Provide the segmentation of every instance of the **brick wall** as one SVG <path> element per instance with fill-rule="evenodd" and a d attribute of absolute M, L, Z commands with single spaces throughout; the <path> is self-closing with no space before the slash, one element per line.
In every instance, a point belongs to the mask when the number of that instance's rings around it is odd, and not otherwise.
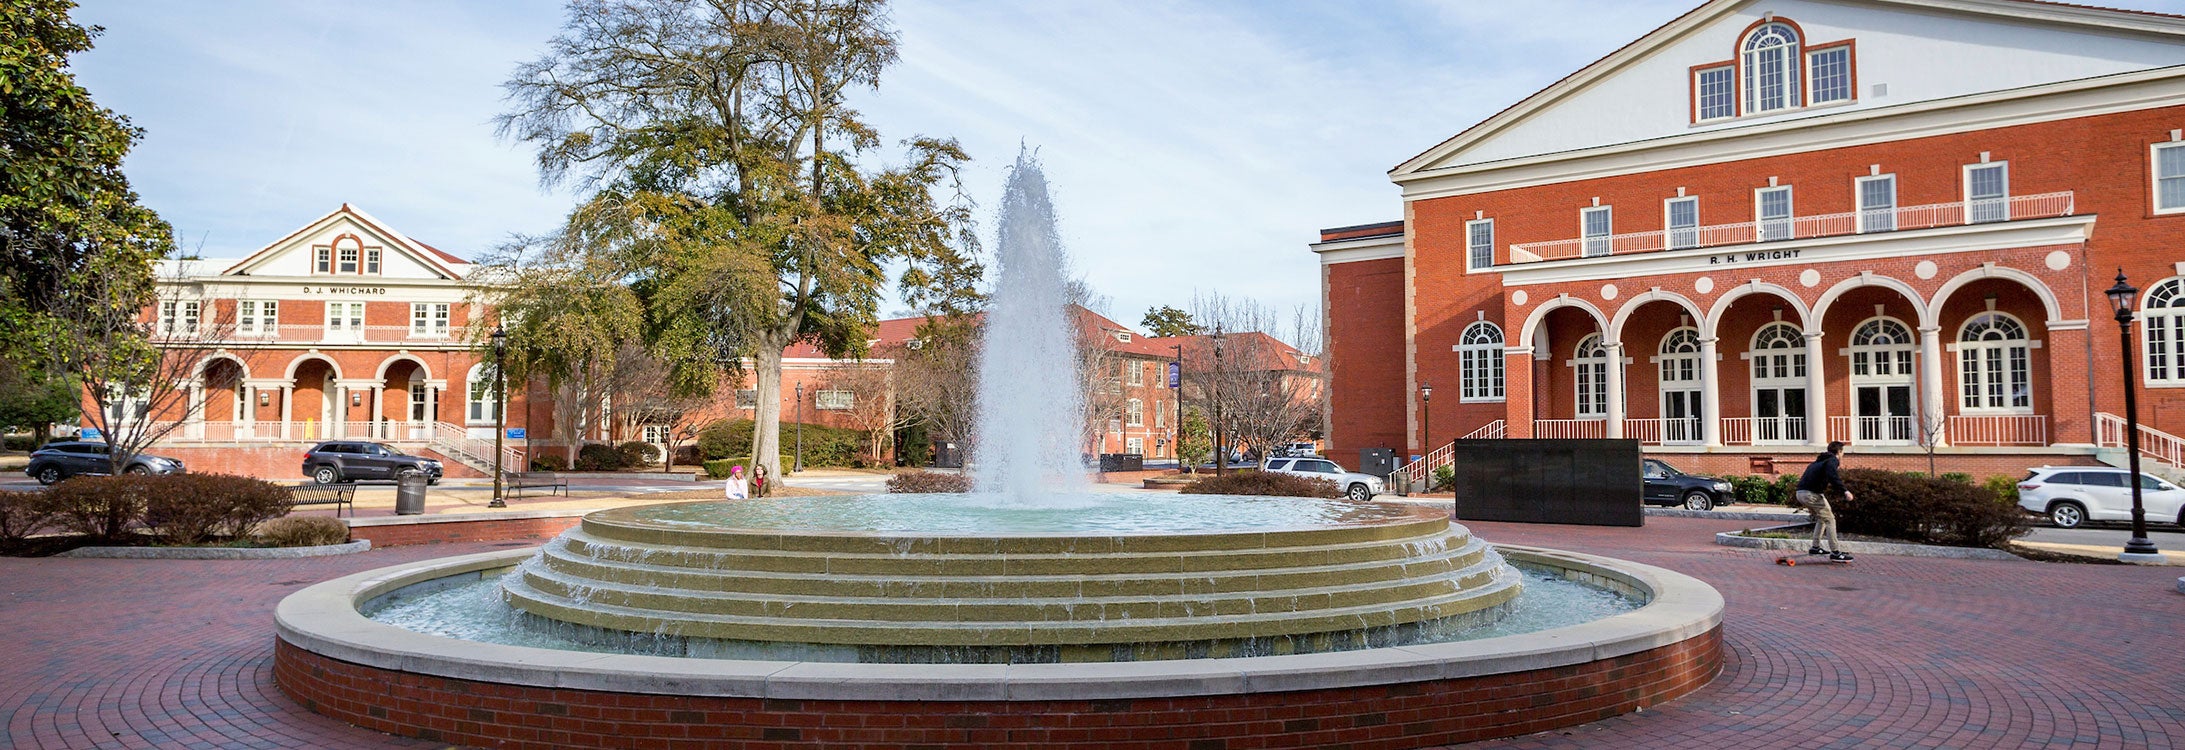
<path fill-rule="evenodd" d="M 374 548 L 418 544 L 536 539 L 545 540 L 576 526 L 581 520 L 580 516 L 545 518 L 499 519 L 444 522 L 425 521 L 408 524 L 353 526 L 351 532 L 352 539 L 370 539 Z"/>
<path fill-rule="evenodd" d="M 286 694 L 318 713 L 379 731 L 445 743 L 512 748 L 592 747 L 603 748 L 752 748 L 861 747 L 1102 748 L 1116 750 L 1225 750 L 1231 748 L 1420 748 L 1525 734 L 1605 719 L 1675 699 L 1706 685 L 1723 667 L 1720 628 L 1684 642 L 1589 664 L 1470 678 L 1340 689 L 1258 694 L 1110 700 L 882 702 L 663 696 L 505 685 L 395 672 L 331 659 L 276 641 L 275 679 Z"/>
<path fill-rule="evenodd" d="M 1400 457 L 1409 453 L 1413 443 L 1405 434 L 1406 387 L 1403 366 L 1405 360 L 1403 260 L 1399 258 L 1333 264 L 1323 268 L 1327 310 L 1344 310 L 1346 317 L 1331 317 L 1327 344 L 1330 372 L 1330 420 L 1325 433 L 1328 456 L 1347 467 L 1357 469 L 1360 448 L 1381 447 L 1396 449 Z"/>

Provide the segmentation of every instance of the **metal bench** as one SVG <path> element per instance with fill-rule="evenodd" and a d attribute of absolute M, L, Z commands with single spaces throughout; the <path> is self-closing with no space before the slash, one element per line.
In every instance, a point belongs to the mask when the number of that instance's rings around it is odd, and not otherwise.
<path fill-rule="evenodd" d="M 344 507 L 349 508 L 350 515 L 354 516 L 353 498 L 356 491 L 356 486 L 353 482 L 346 484 L 308 484 L 290 487 L 291 506 L 319 505 L 328 504 L 335 505 L 338 518 Z"/>
<path fill-rule="evenodd" d="M 513 497 L 525 497 L 525 490 L 546 490 L 542 494 L 558 494 L 567 497 L 567 484 L 559 478 L 557 472 L 547 471 L 533 471 L 529 472 L 513 472 L 509 474 L 507 488 Z"/>

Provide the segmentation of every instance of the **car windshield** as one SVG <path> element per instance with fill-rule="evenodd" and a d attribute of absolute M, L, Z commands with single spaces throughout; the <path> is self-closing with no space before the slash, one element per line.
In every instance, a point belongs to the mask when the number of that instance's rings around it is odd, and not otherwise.
<path fill-rule="evenodd" d="M 1648 473 L 1652 474 L 1656 474 L 1663 477 L 1670 477 L 1683 476 L 1682 472 L 1664 463 L 1656 461 L 1647 461 Z"/>
<path fill-rule="evenodd" d="M 393 446 L 383 444 L 378 447 L 388 455 L 407 455 L 397 448 Z"/>

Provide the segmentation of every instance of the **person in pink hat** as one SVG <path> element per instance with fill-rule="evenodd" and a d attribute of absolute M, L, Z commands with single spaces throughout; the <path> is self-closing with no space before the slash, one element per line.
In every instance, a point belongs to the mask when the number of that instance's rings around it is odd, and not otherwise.
<path fill-rule="evenodd" d="M 730 473 L 725 483 L 726 498 L 730 500 L 742 500 L 749 499 L 749 488 L 741 464 L 730 467 Z"/>

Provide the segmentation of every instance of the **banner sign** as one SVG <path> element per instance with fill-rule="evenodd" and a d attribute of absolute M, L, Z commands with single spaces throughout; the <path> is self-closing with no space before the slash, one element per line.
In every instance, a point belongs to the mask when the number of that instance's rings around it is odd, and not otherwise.
<path fill-rule="evenodd" d="M 1172 389 L 1180 389 L 1180 380 L 1181 370 L 1180 363 L 1174 361 L 1167 363 L 1168 379 L 1168 387 Z"/>

